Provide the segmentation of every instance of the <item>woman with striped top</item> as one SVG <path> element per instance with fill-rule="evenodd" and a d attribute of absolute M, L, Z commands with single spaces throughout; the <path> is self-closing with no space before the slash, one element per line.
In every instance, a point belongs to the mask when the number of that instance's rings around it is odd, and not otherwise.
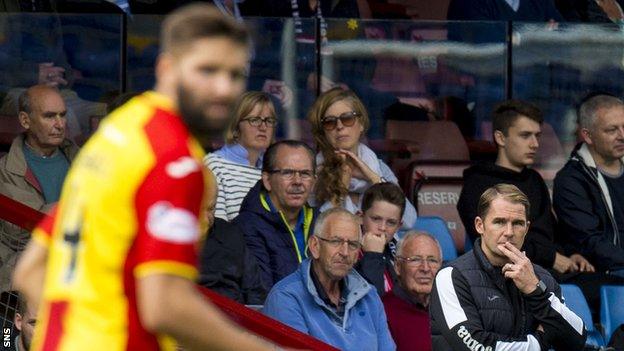
<path fill-rule="evenodd" d="M 273 141 L 275 129 L 277 122 L 275 108 L 268 94 L 256 91 L 251 91 L 242 95 L 235 106 L 233 119 L 226 132 L 225 138 L 226 144 L 220 149 L 207 155 L 204 161 L 206 166 L 211 170 L 217 179 L 218 187 L 218 194 L 214 216 L 230 221 L 238 215 L 241 203 L 248 192 L 261 178 L 261 168 L 264 152 Z"/>

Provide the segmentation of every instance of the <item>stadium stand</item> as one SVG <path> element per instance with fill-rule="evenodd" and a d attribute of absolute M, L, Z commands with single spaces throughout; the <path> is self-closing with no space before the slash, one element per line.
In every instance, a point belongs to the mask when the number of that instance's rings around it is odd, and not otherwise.
<path fill-rule="evenodd" d="M 435 216 L 419 216 L 413 229 L 424 231 L 434 236 L 440 244 L 442 251 L 443 261 L 451 261 L 458 257 L 456 246 L 449 231 L 446 223 L 442 218 Z"/>
<path fill-rule="evenodd" d="M 417 208 L 419 216 L 439 216 L 445 220 L 451 233 L 456 247 L 459 252 L 464 252 L 465 231 L 456 209 L 456 205 L 461 191 L 463 170 L 470 165 L 469 151 L 467 145 L 456 124 L 450 121 L 399 121 L 389 120 L 386 125 L 386 140 L 406 141 L 416 145 L 420 152 L 413 154 L 409 162 L 403 160 L 391 162 L 392 167 L 398 175 L 402 186 L 408 197 Z"/>
<path fill-rule="evenodd" d="M 571 284 L 560 284 L 562 295 L 565 300 L 565 304 L 583 320 L 588 332 L 588 337 L 585 344 L 600 347 L 605 345 L 603 337 L 599 330 L 595 327 L 587 301 L 581 290 L 577 285 Z"/>
<path fill-rule="evenodd" d="M 624 324 L 624 287 L 620 286 L 601 286 L 601 306 L 600 315 L 601 323 L 604 329 L 604 340 L 609 341 L 613 333 L 620 325 Z"/>

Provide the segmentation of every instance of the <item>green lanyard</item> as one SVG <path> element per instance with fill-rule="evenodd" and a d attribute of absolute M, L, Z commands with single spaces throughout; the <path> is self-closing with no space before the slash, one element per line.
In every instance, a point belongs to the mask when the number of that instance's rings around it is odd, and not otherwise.
<path fill-rule="evenodd" d="M 291 237 L 294 246 L 296 251 L 298 262 L 301 263 L 307 249 L 307 242 L 309 234 L 310 225 L 312 221 L 313 211 L 312 209 L 304 205 L 303 209 L 304 213 L 303 227 L 304 236 L 304 240 L 306 243 L 302 254 L 300 250 L 294 233 L 287 220 L 282 212 L 278 210 L 278 212 Z M 271 207 L 266 200 L 265 195 L 261 194 L 260 198 L 262 206 L 268 211 L 271 212 Z"/>

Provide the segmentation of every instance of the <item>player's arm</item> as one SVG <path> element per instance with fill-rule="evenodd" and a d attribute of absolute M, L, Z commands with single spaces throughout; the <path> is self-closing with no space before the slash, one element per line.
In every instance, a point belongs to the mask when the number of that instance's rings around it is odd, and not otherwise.
<path fill-rule="evenodd" d="M 203 297 L 197 290 L 193 282 L 185 278 L 166 274 L 152 274 L 137 280 L 137 296 L 139 315 L 143 326 L 152 333 L 167 334 L 174 338 L 189 350 L 273 350 L 277 348 L 264 340 L 237 327 Z"/>
<path fill-rule="evenodd" d="M 53 207 L 45 218 L 32 233 L 32 238 L 27 245 L 20 257 L 13 272 L 12 282 L 14 288 L 22 293 L 29 305 L 36 309 L 41 299 L 45 276 L 49 245 L 51 239 L 51 235 L 57 214 L 56 207 Z"/>
<path fill-rule="evenodd" d="M 29 305 L 38 306 L 41 298 L 43 285 L 45 276 L 47 258 L 48 254 L 48 247 L 37 241 L 31 240 L 22 254 L 14 270 L 12 280 L 14 288 L 22 293 Z"/>
<path fill-rule="evenodd" d="M 205 182 L 200 164 L 183 152 L 162 155 L 154 167 L 140 185 L 135 196 L 135 202 L 138 224 L 138 231 L 129 256 L 134 265 L 133 274 L 136 283 L 137 307 L 142 326 L 153 333 L 169 335 L 190 350 L 265 350 L 276 349 L 270 343 L 241 329 L 228 320 L 207 300 L 200 295 L 194 282 L 197 275 L 197 246 L 200 231 L 199 216 L 204 198 L 204 186 L 215 186 L 214 182 Z"/>
<path fill-rule="evenodd" d="M 538 320 L 544 331 L 546 341 L 557 349 L 576 350 L 582 349 L 586 339 L 586 332 L 582 319 L 564 305 L 560 299 L 560 291 L 547 291 L 543 291 L 538 288 L 539 279 L 534 271 L 533 265 L 527 256 L 510 243 L 498 246 L 499 250 L 512 261 L 503 266 L 504 277 L 511 279 L 521 292 L 534 317 Z"/>

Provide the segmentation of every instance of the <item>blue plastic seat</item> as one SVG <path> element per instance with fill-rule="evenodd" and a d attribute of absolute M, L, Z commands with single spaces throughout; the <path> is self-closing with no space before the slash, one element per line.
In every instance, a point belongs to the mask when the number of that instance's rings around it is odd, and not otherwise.
<path fill-rule="evenodd" d="M 585 297 L 581 290 L 577 285 L 571 284 L 560 284 L 561 290 L 566 306 L 575 313 L 582 319 L 588 334 L 586 344 L 599 347 L 605 345 L 605 343 L 601 333 L 595 328 L 589 307 Z"/>
<path fill-rule="evenodd" d="M 624 324 L 624 286 L 608 286 L 606 285 L 601 287 L 600 296 L 601 294 L 601 310 L 600 312 L 601 322 L 604 328 L 604 335 L 606 341 L 610 340 L 613 331 L 619 327 L 619 325 Z"/>
<path fill-rule="evenodd" d="M 419 216 L 413 229 L 424 231 L 434 236 L 439 242 L 441 246 L 444 261 L 450 261 L 456 259 L 458 255 L 454 242 L 446 223 L 442 218 L 435 216 Z"/>

